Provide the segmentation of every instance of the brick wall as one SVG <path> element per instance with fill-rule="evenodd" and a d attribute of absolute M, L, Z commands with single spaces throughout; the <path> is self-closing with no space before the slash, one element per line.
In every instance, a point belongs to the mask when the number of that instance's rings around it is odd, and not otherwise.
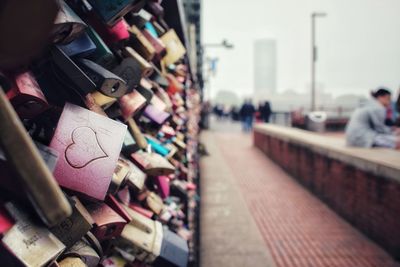
<path fill-rule="evenodd" d="M 349 222 L 370 238 L 379 244 L 397 259 L 400 259 L 400 183 L 392 179 L 375 175 L 358 169 L 346 163 L 328 157 L 299 144 L 295 144 L 260 132 L 254 132 L 254 145 L 262 151 L 313 193 Z"/>

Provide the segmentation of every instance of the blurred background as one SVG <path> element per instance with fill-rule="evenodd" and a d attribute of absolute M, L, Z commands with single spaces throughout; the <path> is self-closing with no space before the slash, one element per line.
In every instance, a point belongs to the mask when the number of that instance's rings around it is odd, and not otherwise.
<path fill-rule="evenodd" d="M 396 94 L 400 83 L 399 71 L 400 67 L 400 36 L 398 32 L 400 25 L 400 19 L 397 14 L 400 7 L 400 2 L 393 0 L 376 1 L 372 0 L 334 1 L 299 1 L 291 0 L 279 1 L 251 0 L 246 2 L 246 10 L 243 3 L 224 0 L 216 1 L 202 0 L 202 16 L 203 36 L 206 76 L 206 97 L 215 103 L 227 105 L 239 105 L 245 97 L 251 97 L 255 103 L 268 99 L 273 105 L 274 111 L 288 112 L 300 109 L 309 109 L 311 104 L 311 70 L 312 54 L 311 29 L 312 13 L 319 12 L 326 16 L 315 17 L 315 41 L 316 51 L 315 82 L 317 108 L 329 111 L 333 117 L 339 108 L 343 110 L 343 116 L 349 116 L 350 111 L 366 100 L 371 90 L 381 86 L 389 87 Z M 223 46 L 223 40 L 227 41 L 232 47 Z"/>

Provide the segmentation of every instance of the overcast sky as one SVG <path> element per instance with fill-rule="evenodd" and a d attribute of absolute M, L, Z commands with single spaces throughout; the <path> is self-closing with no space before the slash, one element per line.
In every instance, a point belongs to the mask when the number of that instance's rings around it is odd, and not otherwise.
<path fill-rule="evenodd" d="M 241 95 L 253 92 L 253 40 L 267 38 L 277 39 L 277 73 L 278 91 L 292 89 L 301 92 L 308 90 L 310 81 L 310 14 L 314 11 L 323 11 L 328 13 L 328 17 L 318 19 L 318 35 L 319 57 L 317 79 L 326 90 L 335 94 L 352 93 L 363 94 L 380 85 L 386 85 L 395 92 L 400 85 L 400 0 L 248 0 L 244 1 L 226 0 L 203 0 L 203 43 L 219 43 L 223 37 L 235 44 L 234 50 L 206 49 L 207 56 L 217 56 L 219 59 L 217 76 L 212 79 L 213 95 L 219 90 L 232 90 Z"/>

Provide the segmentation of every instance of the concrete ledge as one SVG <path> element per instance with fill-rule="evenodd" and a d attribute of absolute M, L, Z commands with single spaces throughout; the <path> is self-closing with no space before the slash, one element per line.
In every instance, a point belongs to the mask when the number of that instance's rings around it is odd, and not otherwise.
<path fill-rule="evenodd" d="M 261 125 L 256 125 L 254 131 L 259 133 L 268 135 L 274 137 L 283 141 L 299 145 L 306 147 L 315 152 L 326 156 L 330 158 L 338 160 L 355 167 L 358 169 L 369 172 L 375 175 L 382 176 L 400 181 L 400 152 L 395 150 L 376 148 L 372 149 L 356 148 L 346 147 L 344 139 L 326 136 L 299 129 L 265 124 L 259 124 Z"/>
<path fill-rule="evenodd" d="M 254 145 L 267 155 L 302 184 L 327 204 L 340 215 L 373 240 L 379 244 L 396 258 L 400 260 L 400 152 L 386 149 L 366 149 L 346 147 L 343 139 L 313 133 L 298 129 L 269 125 L 256 125 L 254 132 Z"/>

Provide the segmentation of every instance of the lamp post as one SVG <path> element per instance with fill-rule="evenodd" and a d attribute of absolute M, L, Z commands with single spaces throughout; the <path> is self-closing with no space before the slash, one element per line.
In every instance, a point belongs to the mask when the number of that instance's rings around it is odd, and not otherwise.
<path fill-rule="evenodd" d="M 312 49 L 311 80 L 311 111 L 315 111 L 316 109 L 316 72 L 317 52 L 318 54 L 316 43 L 316 18 L 320 18 L 325 17 L 328 15 L 326 13 L 318 12 L 313 12 L 311 15 L 311 33 Z"/>
<path fill-rule="evenodd" d="M 225 39 L 224 39 L 220 42 L 222 43 L 211 43 L 203 44 L 202 49 L 203 47 L 203 51 L 206 48 L 211 48 L 209 47 L 218 48 L 233 49 L 234 47 L 234 45 L 227 40 Z"/>
<path fill-rule="evenodd" d="M 207 57 L 205 52 L 206 48 L 214 48 L 233 49 L 234 45 L 224 38 L 220 43 L 207 43 L 202 45 L 202 53 L 205 58 L 206 58 L 207 68 L 207 74 L 206 79 L 208 90 L 207 89 L 208 100 L 211 100 L 211 82 L 210 82 L 212 71 L 213 69 L 213 73 L 215 76 L 216 64 L 219 58 L 209 58 Z"/>

